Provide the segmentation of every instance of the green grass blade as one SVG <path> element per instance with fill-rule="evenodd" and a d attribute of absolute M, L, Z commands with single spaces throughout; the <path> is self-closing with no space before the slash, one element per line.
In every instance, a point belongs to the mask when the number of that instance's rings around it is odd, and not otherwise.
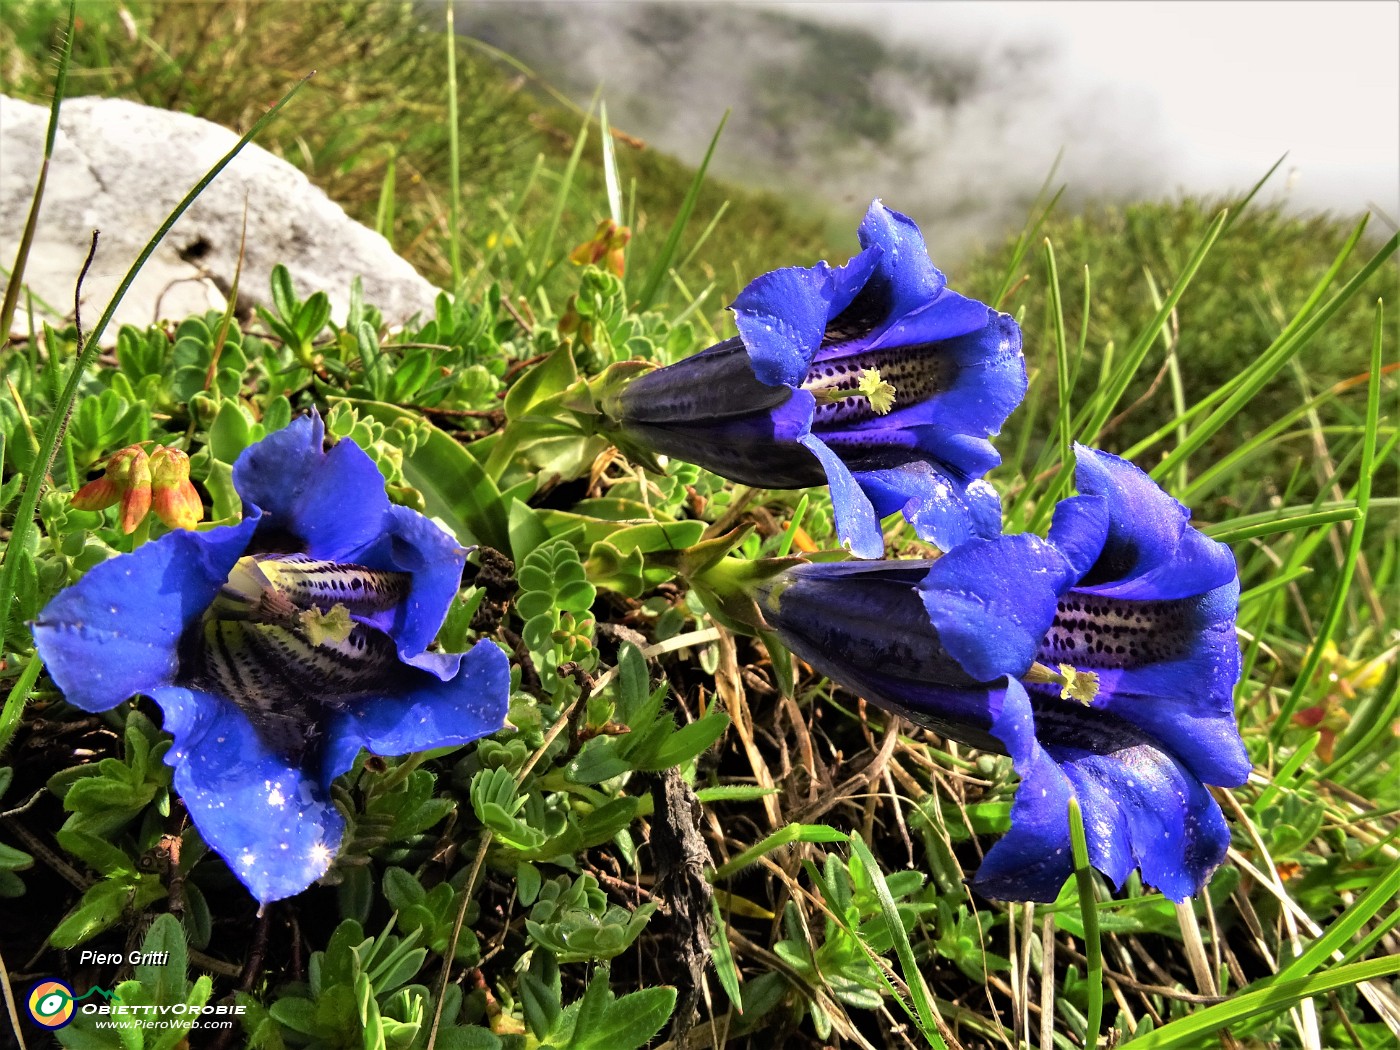
<path fill-rule="evenodd" d="M 447 63 L 447 84 L 450 198 L 449 223 L 449 255 L 454 295 L 463 289 L 463 274 L 461 260 L 461 210 L 460 143 L 456 66 L 456 37 L 454 21 L 455 4 L 450 0 L 445 4 Z"/>
<path fill-rule="evenodd" d="M 1210 1043 L 1210 1034 L 1219 1030 L 1228 1029 L 1246 1019 L 1262 1014 L 1278 1014 L 1304 999 L 1318 996 L 1334 990 L 1400 972 L 1400 956 L 1392 955 L 1336 967 L 1319 974 L 1260 987 L 1253 984 L 1227 1001 L 1194 1012 L 1130 1040 L 1123 1044 L 1136 1050 L 1168 1050 L 1172 1048 L 1191 1050 Z"/>
<path fill-rule="evenodd" d="M 825 843 L 844 841 L 848 835 L 827 825 L 812 825 L 793 823 L 781 828 L 711 872 L 709 878 L 713 884 L 744 869 L 772 850 L 798 842 Z"/>
<path fill-rule="evenodd" d="M 1352 298 L 1381 264 L 1400 247 L 1400 235 L 1396 235 L 1325 305 L 1317 311 L 1290 336 L 1283 336 L 1261 357 L 1258 367 L 1250 369 L 1238 387 L 1198 426 L 1193 429 L 1187 439 L 1176 446 L 1150 473 L 1156 479 L 1166 476 L 1213 435 L 1247 403 L 1251 400 L 1283 365 L 1303 348 L 1324 326 L 1343 304 Z"/>
<path fill-rule="evenodd" d="M 1269 579 L 1243 592 L 1240 597 L 1241 606 L 1257 601 L 1296 581 L 1312 573 L 1312 568 L 1307 566 L 1300 566 L 1273 576 Z"/>
<path fill-rule="evenodd" d="M 1345 263 L 1361 240 L 1366 224 L 1364 218 L 1355 228 L 1294 316 L 1270 346 L 1233 379 L 1197 402 L 1180 417 L 1165 424 L 1124 452 L 1126 458 L 1135 458 L 1166 437 L 1176 432 L 1181 424 L 1203 415 L 1251 381 L 1252 377 L 1261 372 L 1271 377 L 1283 363 L 1273 364 L 1277 350 L 1298 332 L 1323 298 Z"/>
<path fill-rule="evenodd" d="M 1226 221 L 1225 231 L 1229 230 L 1239 216 L 1243 215 L 1247 207 L 1254 199 L 1266 183 L 1276 172 L 1287 157 L 1286 151 L 1244 195 L 1244 196 L 1230 206 L 1230 218 Z"/>
<path fill-rule="evenodd" d="M 1338 742 L 1333 761 L 1317 772 L 1317 779 L 1331 779 L 1344 770 L 1348 770 L 1359 757 L 1368 754 L 1385 754 L 1387 749 L 1377 746 L 1381 738 L 1391 733 L 1394 722 L 1400 715 L 1400 664 L 1393 664 L 1387 678 L 1376 692 L 1377 701 L 1357 708 L 1351 727 Z"/>
<path fill-rule="evenodd" d="M 729 117 L 727 110 L 712 137 L 705 153 L 688 187 L 679 210 L 661 250 L 648 273 L 638 298 L 636 308 L 638 312 L 644 311 L 651 306 L 678 252 L 681 238 L 697 203 L 705 175 L 720 137 Z"/>
<path fill-rule="evenodd" d="M 722 203 L 703 230 L 677 268 L 679 270 L 685 270 L 695 258 L 729 209 L 731 202 L 727 200 Z"/>
<path fill-rule="evenodd" d="M 58 129 L 60 109 L 65 93 L 76 22 L 76 0 L 70 0 L 67 27 L 59 56 L 43 156 L 28 214 L 17 251 L 14 266 L 9 276 L 3 303 L 0 307 L 0 347 L 8 343 L 10 329 L 17 306 L 24 273 L 35 233 Z"/>
<path fill-rule="evenodd" d="M 1048 238 L 1044 243 L 1048 296 L 1048 310 L 1053 332 L 1056 366 L 1056 385 L 1058 398 L 1057 433 L 1059 456 L 1059 470 L 1043 497 L 1038 502 L 1036 512 L 1028 528 L 1032 532 L 1038 531 L 1053 509 L 1055 502 L 1068 485 L 1073 475 L 1072 448 L 1073 443 L 1071 394 L 1072 382 L 1061 291 L 1053 246 Z"/>
<path fill-rule="evenodd" d="M 1292 515 L 1275 511 L 1245 517 L 1232 522 L 1218 523 L 1200 530 L 1212 538 L 1228 544 L 1232 544 L 1258 537 L 1344 521 L 1356 521 L 1363 517 L 1362 509 L 1353 505 L 1346 505 L 1338 508 Z M 1255 521 L 1256 517 L 1268 520 Z"/>
<path fill-rule="evenodd" d="M 558 260 L 552 258 L 554 242 L 573 186 L 588 137 L 591 115 L 591 110 L 581 125 L 572 151 L 560 181 L 550 215 L 536 239 L 534 248 L 526 262 L 527 267 L 533 262 L 533 272 L 525 288 L 525 295 L 532 295 L 538 290 Z"/>
<path fill-rule="evenodd" d="M 65 385 L 44 428 L 37 453 L 18 508 L 0 576 L 0 610 L 8 611 L 13 598 L 19 557 L 8 557 L 9 551 L 22 551 L 33 523 L 41 489 L 68 422 L 82 377 L 99 352 L 101 337 L 135 278 L 166 235 L 193 202 L 253 138 L 265 128 L 306 83 L 314 71 L 303 78 L 262 116 L 177 204 L 145 246 L 125 275 L 74 362 Z M 8 615 L 0 617 L 0 652 L 4 652 Z"/>
<path fill-rule="evenodd" d="M 613 136 L 608 120 L 605 102 L 600 102 L 600 130 L 602 138 L 602 155 L 605 186 L 611 220 L 618 226 L 624 225 L 624 215 L 622 206 L 620 178 L 618 173 Z"/>
<path fill-rule="evenodd" d="M 1354 524 L 1341 568 L 1327 612 L 1289 695 L 1281 707 L 1271 734 L 1273 741 L 1280 740 L 1315 673 L 1327 644 L 1335 632 L 1345 610 L 1348 593 L 1360 554 L 1366 526 L 1366 517 L 1371 505 L 1371 487 L 1375 464 L 1378 437 L 1384 315 L 1383 303 L 1377 301 L 1372 343 L 1370 379 L 1368 386 L 1365 430 L 1356 499 L 1356 505 L 1362 516 Z"/>
<path fill-rule="evenodd" d="M 1218 482 L 1234 476 L 1252 457 L 1261 453 L 1276 438 L 1287 437 L 1286 432 L 1292 425 L 1338 398 L 1357 383 L 1353 378 L 1336 384 L 1316 395 L 1274 421 L 1201 472 L 1178 495 L 1189 506 Z M 1398 365 L 1386 365 L 1385 371 L 1393 371 Z"/>
<path fill-rule="evenodd" d="M 1103 974 L 1102 951 L 1095 887 L 1080 806 L 1075 798 L 1071 797 L 1068 808 L 1072 850 L 1075 867 L 1074 877 L 1077 885 L 1080 913 L 1084 928 L 1084 946 L 1086 961 L 1085 985 L 1087 997 L 1086 1045 L 1096 1046 L 1102 1026 L 1103 996 Z"/>
<path fill-rule="evenodd" d="M 1198 270 L 1220 235 L 1228 218 L 1228 213 L 1222 212 L 1213 222 L 1174 281 L 1173 287 L 1152 319 L 1131 344 L 1116 369 L 1108 387 L 1097 392 L 1077 417 L 1075 429 L 1081 441 L 1091 445 L 1096 443 L 1100 432 L 1109 419 L 1155 341 L 1170 318 Z M 1170 426 L 1175 429 L 1176 420 Z"/>
<path fill-rule="evenodd" d="M 920 1031 L 932 1046 L 945 1050 L 947 1045 L 938 1030 L 937 1011 L 932 995 L 925 982 L 884 875 L 869 847 L 856 832 L 849 836 L 853 851 L 865 866 L 880 903 L 882 914 L 890 931 L 904 980 L 909 989 Z"/>
<path fill-rule="evenodd" d="M 1173 333 L 1173 325 L 1163 325 L 1161 336 L 1166 356 L 1166 366 L 1173 406 L 1174 418 L 1179 421 L 1176 434 L 1179 442 L 1186 436 L 1187 426 L 1183 419 L 1186 409 L 1185 394 L 1176 342 Z M 1162 304 L 1160 292 L 1149 269 L 1145 273 L 1154 305 L 1159 310 Z M 1183 461 L 1173 485 L 1178 491 L 1185 488 L 1189 481 L 1187 466 Z"/>
<path fill-rule="evenodd" d="M 1306 976 L 1324 964 L 1334 953 L 1350 945 L 1351 941 L 1378 912 L 1393 902 L 1400 891 L 1400 861 L 1393 865 L 1359 898 L 1330 925 L 1327 930 L 1279 972 L 1276 977 L 1255 984 L 1261 986 Z"/>
<path fill-rule="evenodd" d="M 392 245 L 394 233 L 397 154 L 393 146 L 389 147 L 385 172 L 376 209 L 375 230 Z"/>
<path fill-rule="evenodd" d="M 1066 190 L 1066 186 L 1062 185 L 1051 195 L 1050 191 L 1063 154 L 1062 150 L 1056 157 L 1045 177 L 1028 211 L 1026 222 L 1019 234 L 1010 254 L 1010 258 L 1003 272 L 1000 285 L 987 300 L 1000 310 L 1005 299 L 1019 283 L 1017 275 L 1031 246 Z"/>
<path fill-rule="evenodd" d="M 1311 756 L 1321 739 L 1321 733 L 1313 733 L 1289 758 L 1284 765 L 1274 772 L 1269 783 L 1260 793 L 1259 797 L 1253 804 L 1253 810 L 1260 813 L 1266 812 L 1270 804 L 1281 790 L 1289 788 L 1291 782 L 1298 771 Z"/>

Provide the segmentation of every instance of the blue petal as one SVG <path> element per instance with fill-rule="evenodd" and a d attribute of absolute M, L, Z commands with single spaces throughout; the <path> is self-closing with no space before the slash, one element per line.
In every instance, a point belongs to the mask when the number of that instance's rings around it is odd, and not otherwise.
<path fill-rule="evenodd" d="M 1011 831 L 989 852 L 973 883 L 980 893 L 996 898 L 1052 901 L 1072 868 L 1067 807 L 1071 792 L 1079 801 L 1083 817 L 1090 862 L 1119 887 L 1135 867 L 1141 870 L 1144 881 L 1178 902 L 1199 891 L 1225 856 L 1229 837 L 1220 809 L 1203 784 L 1173 758 L 1130 727 L 1098 712 L 1054 700 L 1033 710 L 1020 684 L 1011 682 L 1002 699 L 992 730 L 1005 744 L 1022 779 L 1013 804 Z"/>
<path fill-rule="evenodd" d="M 748 284 L 732 304 L 736 325 L 749 352 L 754 373 L 765 384 L 796 386 L 801 383 L 825 334 L 828 321 L 846 307 L 870 276 L 881 250 L 868 248 L 851 259 L 845 266 L 834 270 L 824 261 L 811 268 L 789 267 L 766 273 Z"/>
<path fill-rule="evenodd" d="M 910 427 L 929 423 L 949 431 L 984 437 L 997 434 L 1012 411 L 1022 402 L 1028 385 L 1020 329 L 1013 319 L 970 300 L 961 300 L 969 305 L 956 311 L 943 303 L 956 293 L 946 292 L 940 300 L 882 335 L 877 341 L 880 347 L 924 345 L 925 351 L 953 370 L 952 382 L 927 399 L 902 408 L 897 399 L 893 411 L 880 419 L 887 425 Z"/>
<path fill-rule="evenodd" d="M 298 894 L 327 872 L 346 830 L 343 819 L 313 778 L 282 756 L 269 751 L 247 718 L 230 702 L 203 692 L 167 686 L 153 692 L 165 713 L 165 728 L 175 737 L 175 746 L 167 753 L 166 762 L 175 767 L 174 784 L 200 833 L 260 902 L 265 903 Z"/>
<path fill-rule="evenodd" d="M 1015 679 L 1006 679 L 1003 687 L 990 690 L 991 732 L 1001 741 L 1022 781 L 1013 800 L 1010 831 L 989 850 L 971 883 L 984 896 L 995 899 L 1053 902 L 1073 867 L 1068 821 L 1068 805 L 1072 792 L 1070 784 L 1036 740 L 1034 716 L 1025 690 Z"/>
<path fill-rule="evenodd" d="M 838 455 L 813 434 L 806 434 L 799 442 L 817 457 L 826 473 L 831 498 L 836 529 L 839 538 L 856 557 L 872 559 L 881 557 L 884 552 L 884 543 L 879 519 L 869 499 L 854 475 Z"/>
<path fill-rule="evenodd" d="M 1072 565 L 1076 580 L 1086 575 L 1101 555 L 1108 536 L 1110 517 L 1107 498 L 1094 495 L 1081 495 L 1061 500 L 1055 507 L 1048 535 L 1049 542 L 1062 552 Z"/>
<path fill-rule="evenodd" d="M 946 278 L 931 262 L 923 236 L 915 223 L 903 214 L 887 208 L 878 199 L 871 204 L 858 230 L 859 241 L 865 249 L 877 245 L 881 250 L 878 266 L 866 286 L 878 286 L 888 306 L 886 317 L 898 319 L 927 306 L 946 290 Z"/>
<path fill-rule="evenodd" d="M 871 502 L 879 518 L 899 511 L 910 522 L 919 537 L 946 551 L 974 539 L 990 539 L 1001 533 L 1001 505 L 996 491 L 980 480 L 968 483 L 941 470 L 932 461 L 914 460 L 898 466 L 880 470 L 856 470 L 854 476 Z"/>
<path fill-rule="evenodd" d="M 355 700 L 332 720 L 325 742 L 321 779 L 325 785 L 351 767 L 361 747 L 379 755 L 400 755 L 427 749 L 465 744 L 502 728 L 508 707 L 510 669 L 508 656 L 491 641 L 481 640 L 463 656 L 457 673 L 445 682 L 423 671 L 404 669 L 402 695 Z"/>
<path fill-rule="evenodd" d="M 255 504 L 265 512 L 260 531 L 267 535 L 299 541 L 301 551 L 314 557 L 342 561 L 347 553 L 372 543 L 380 533 L 382 518 L 390 505 L 382 476 L 368 455 L 352 441 L 341 441 L 328 451 L 323 451 L 324 427 L 319 415 L 312 412 L 244 450 L 234 467 L 234 485 L 245 502 Z"/>
<path fill-rule="evenodd" d="M 92 568 L 77 584 L 62 591 L 44 608 L 32 625 L 36 646 L 51 676 L 69 702 L 88 711 L 106 710 L 133 696 L 173 682 L 178 670 L 178 644 L 183 633 L 209 606 L 250 541 L 260 518 L 256 506 L 241 524 L 199 532 L 178 530 Z"/>
<path fill-rule="evenodd" d="M 1031 667 L 1040 643 L 1054 619 L 1058 595 L 1070 579 L 1070 565 L 1056 549 L 1036 536 L 1023 534 L 963 544 L 938 559 L 920 587 L 932 625 L 946 649 L 973 678 L 987 683 L 1008 674 L 1019 677 Z"/>
<path fill-rule="evenodd" d="M 467 551 L 451 536 L 429 519 L 410 508 L 392 505 L 383 519 L 383 532 L 369 549 L 351 555 L 354 561 L 374 569 L 406 572 L 412 575 L 410 590 L 405 600 L 392 610 L 392 622 L 378 625 L 395 639 L 400 656 L 406 658 L 423 652 L 436 636 L 459 589 Z"/>
<path fill-rule="evenodd" d="M 1189 525 L 1190 512 L 1162 490 L 1135 465 L 1112 455 L 1076 444 L 1076 484 L 1081 493 L 1106 497 L 1110 517 L 1108 535 L 1100 557 L 1076 588 L 1107 596 L 1144 600 L 1163 600 L 1199 595 L 1226 584 L 1237 575 L 1234 557 L 1228 546 L 1211 540 Z"/>
<path fill-rule="evenodd" d="M 1240 674 L 1240 656 L 1234 628 L 1239 584 L 1233 580 L 1205 595 L 1173 601 L 1173 621 L 1183 636 L 1174 658 L 1125 667 L 1099 669 L 1099 706 L 1147 731 L 1205 783 L 1236 787 L 1246 782 L 1252 765 L 1239 733 L 1232 692 Z"/>

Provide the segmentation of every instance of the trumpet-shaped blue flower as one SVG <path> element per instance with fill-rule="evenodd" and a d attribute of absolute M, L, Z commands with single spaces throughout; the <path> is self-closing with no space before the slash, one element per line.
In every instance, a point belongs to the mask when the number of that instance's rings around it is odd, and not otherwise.
<path fill-rule="evenodd" d="M 502 726 L 508 698 L 509 660 L 495 644 L 483 640 L 465 655 L 427 651 L 458 588 L 466 552 L 449 534 L 413 510 L 389 504 L 381 474 L 364 451 L 348 440 L 324 450 L 322 421 L 311 414 L 245 450 L 234 467 L 234 483 L 245 504 L 243 522 L 202 532 L 177 530 L 98 566 L 51 601 L 33 624 L 34 638 L 50 674 L 70 702 L 88 711 L 104 711 L 139 693 L 157 701 L 175 742 L 166 759 L 175 768 L 174 783 L 200 833 L 262 903 L 297 894 L 327 871 L 346 827 L 327 794 L 331 780 L 351 767 L 361 747 L 385 756 L 466 743 Z"/>
<path fill-rule="evenodd" d="M 1189 513 L 1133 465 L 1106 453 L 1076 447 L 1079 494 L 1057 506 L 1048 541 L 1026 534 L 968 543 L 933 561 L 815 564 L 789 569 L 758 589 L 764 616 L 782 641 L 821 672 L 866 698 L 951 738 L 1009 755 L 1022 779 L 1011 810 L 1011 830 L 987 855 L 973 882 L 981 893 L 1001 899 L 1053 900 L 1072 867 L 1067 809 L 1072 795 L 1082 808 L 1091 862 L 1119 886 L 1133 869 L 1175 901 L 1197 892 L 1225 855 L 1229 837 L 1220 809 L 1204 785 L 1238 786 L 1251 768 L 1233 715 L 1232 692 L 1241 668 L 1234 630 L 1239 585 L 1233 554 L 1189 525 Z"/>
<path fill-rule="evenodd" d="M 829 482 L 839 538 L 859 557 L 876 558 L 883 552 L 880 518 L 901 511 L 921 537 L 945 549 L 1000 533 L 1000 503 L 994 490 L 980 479 L 1000 460 L 989 441 L 1026 392 L 1020 330 L 1011 318 L 947 289 L 944 275 L 932 265 L 916 224 L 875 201 L 858 230 L 862 251 L 843 266 L 777 269 L 752 281 L 732 304 L 740 334 L 679 363 L 639 376 L 603 407 L 620 431 L 621 443 L 689 460 L 733 480 L 769 488 L 794 488 Z"/>

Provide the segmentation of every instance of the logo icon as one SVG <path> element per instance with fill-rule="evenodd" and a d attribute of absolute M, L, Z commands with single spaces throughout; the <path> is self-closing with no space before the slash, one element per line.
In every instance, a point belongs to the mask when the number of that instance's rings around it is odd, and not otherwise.
<path fill-rule="evenodd" d="M 69 1024 L 73 1019 L 75 1011 L 73 990 L 63 982 L 55 979 L 47 979 L 38 983 L 31 989 L 27 1001 L 28 1012 L 35 1023 L 47 1029 L 59 1029 Z"/>

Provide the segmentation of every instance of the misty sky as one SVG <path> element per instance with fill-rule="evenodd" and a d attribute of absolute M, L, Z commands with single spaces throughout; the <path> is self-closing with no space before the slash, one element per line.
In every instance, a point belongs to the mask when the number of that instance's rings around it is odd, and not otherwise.
<path fill-rule="evenodd" d="M 1119 125 L 1136 122 L 1160 163 L 1161 190 L 1224 193 L 1249 187 L 1285 151 L 1289 156 L 1272 186 L 1300 207 L 1350 213 L 1379 208 L 1393 225 L 1400 217 L 1400 6 L 1392 0 L 1185 2 L 1181 0 L 1064 2 L 1060 0 L 950 0 L 906 3 L 819 3 L 769 4 L 803 16 L 858 25 L 909 47 L 924 40 L 988 51 L 1015 44 L 1048 49 L 1059 90 L 1038 94 L 1034 104 L 1044 108 L 1046 128 L 1064 127 L 1064 111 L 1070 107 Z M 1028 150 L 1050 154 L 1029 159 L 1044 166 L 1063 144 L 1069 173 L 1075 171 L 1074 142 L 1027 141 Z"/>

